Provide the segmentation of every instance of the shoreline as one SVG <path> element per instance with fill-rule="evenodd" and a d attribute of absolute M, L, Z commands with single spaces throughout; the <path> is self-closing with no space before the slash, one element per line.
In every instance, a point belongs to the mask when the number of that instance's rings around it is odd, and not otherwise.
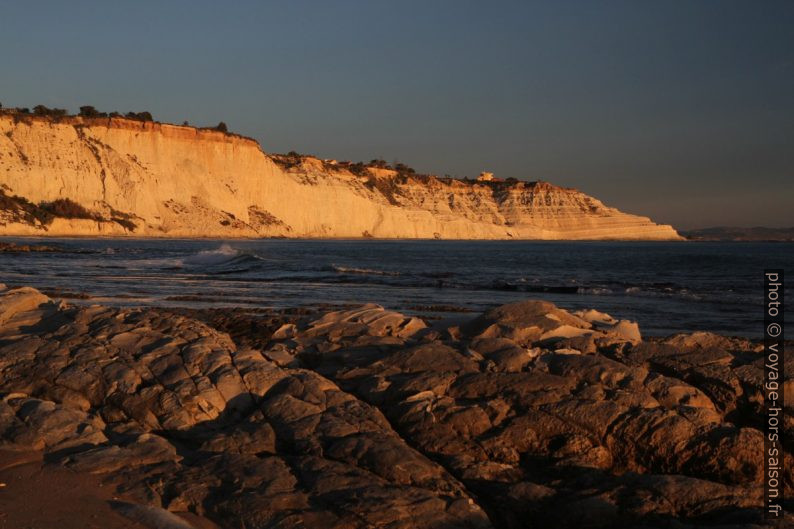
<path fill-rule="evenodd" d="M 133 297 L 119 295 L 114 303 L 108 297 L 92 295 L 85 292 L 37 286 L 37 290 L 48 297 L 83 307 L 99 305 L 120 310 L 151 310 L 174 313 L 203 321 L 204 315 L 216 313 L 233 317 L 250 316 L 254 319 L 260 317 L 283 318 L 287 320 L 296 313 L 302 316 L 314 315 L 318 317 L 328 312 L 342 311 L 369 304 L 379 304 L 376 302 L 357 302 L 335 303 L 318 301 L 302 303 L 292 306 L 272 306 L 262 305 L 257 301 L 245 301 L 222 297 L 210 298 L 205 296 L 188 294 L 165 297 L 159 304 L 136 304 Z M 444 320 L 454 320 L 462 318 L 472 318 L 482 312 L 501 306 L 495 303 L 481 311 L 469 307 L 444 304 L 429 303 L 424 305 L 412 305 L 401 308 L 395 308 L 384 305 L 385 310 L 398 312 L 425 320 L 429 324 Z M 748 334 L 719 332 L 707 329 L 683 330 L 643 332 L 643 341 L 660 342 L 677 335 L 701 333 L 712 333 L 729 339 L 744 340 L 758 345 L 762 344 L 762 338 Z M 525 292 L 527 299 L 545 300 L 539 297 L 543 292 Z M 5 284 L 10 289 L 24 287 L 28 285 Z"/>
<path fill-rule="evenodd" d="M 482 238 L 470 239 L 442 238 L 444 239 L 424 238 L 330 237 L 323 238 L 313 237 L 292 237 L 282 236 L 260 237 L 246 237 L 242 236 L 234 238 L 224 237 L 176 237 L 168 235 L 161 236 L 117 235 L 79 235 L 61 236 L 33 235 L 20 235 L 0 234 L 0 244 L 7 240 L 42 241 L 64 241 L 97 240 L 120 241 L 176 241 L 199 242 L 207 241 L 224 242 L 246 242 L 275 241 L 288 242 L 292 241 L 303 242 L 398 242 L 469 243 L 484 242 L 537 243 L 579 243 L 583 244 L 602 243 L 651 243 L 655 244 L 674 243 L 720 244 L 725 243 L 756 244 L 793 244 L 792 240 L 703 239 L 693 238 L 669 239 L 535 239 L 500 238 L 486 239 Z"/>
<path fill-rule="evenodd" d="M 700 332 L 645 340 L 638 324 L 595 311 L 568 312 L 548 302 L 528 300 L 456 317 L 456 321 L 427 321 L 371 305 L 329 311 L 297 309 L 275 313 L 82 306 L 56 301 L 31 288 L 0 290 L 0 446 L 43 451 L 46 471 L 93 474 L 102 486 L 122 493 L 134 511 L 189 513 L 223 526 L 271 524 L 286 518 L 308 526 L 349 527 L 387 523 L 396 528 L 450 526 L 513 528 L 529 519 L 541 526 L 579 527 L 585 518 L 594 527 L 682 523 L 695 528 L 741 518 L 764 528 L 759 450 L 763 447 L 758 402 L 764 362 L 757 342 Z M 791 498 L 794 474 L 786 452 L 785 489 Z"/>
<path fill-rule="evenodd" d="M 653 335 L 702 330 L 756 337 L 763 329 L 754 323 L 753 305 L 757 294 L 752 282 L 755 268 L 772 264 L 783 269 L 792 261 L 791 247 L 761 243 L 750 246 L 711 243 L 679 245 L 621 242 L 535 242 L 517 243 L 450 241 L 443 243 L 407 241 L 335 241 L 271 240 L 257 241 L 147 240 L 125 241 L 89 239 L 55 240 L 5 240 L 10 242 L 59 248 L 62 252 L 16 253 L 0 251 L 5 283 L 73 293 L 97 302 L 121 306 L 142 305 L 287 307 L 318 302 L 376 302 L 395 310 L 412 311 L 415 305 L 444 304 L 478 310 L 528 297 L 542 297 L 572 310 L 595 308 L 625 318 L 639 319 Z M 697 266 L 704 258 L 719 267 L 719 275 Z"/>
<path fill-rule="evenodd" d="M 262 241 L 267 240 L 320 242 L 324 241 L 379 242 L 400 242 L 404 241 L 421 242 L 532 242 L 587 243 L 607 242 L 612 243 L 655 243 L 686 242 L 791 242 L 786 241 L 700 241 L 683 238 L 677 239 L 634 239 L 608 238 L 586 239 L 527 239 L 509 237 L 503 238 L 473 238 L 469 239 L 451 238 L 389 238 L 367 237 L 299 237 L 281 236 L 259 237 L 242 236 L 236 237 L 180 237 L 167 234 L 160 236 L 118 235 L 56 235 L 58 236 L 0 234 L 0 239 L 47 240 L 116 240 L 165 241 L 169 240 L 180 241 Z"/>
<path fill-rule="evenodd" d="M 473 317 L 480 313 L 501 306 L 496 301 L 479 309 L 459 305 L 432 303 L 404 305 L 395 308 L 375 301 L 343 302 L 309 301 L 289 306 L 268 304 L 255 300 L 244 300 L 218 294 L 211 296 L 199 293 L 168 296 L 158 301 L 144 295 L 140 296 L 121 294 L 113 296 L 93 295 L 83 291 L 36 285 L 37 290 L 48 297 L 83 307 L 99 305 L 120 310 L 153 310 L 171 312 L 198 319 L 197 314 L 218 312 L 232 316 L 249 315 L 266 315 L 272 317 L 290 316 L 297 313 L 305 316 L 311 314 L 319 316 L 327 312 L 345 310 L 371 303 L 380 304 L 390 311 L 400 311 L 408 316 L 417 317 L 429 322 Z M 760 343 L 760 335 L 722 332 L 706 328 L 660 330 L 653 329 L 642 334 L 645 341 L 660 341 L 679 334 L 712 333 L 731 339 Z M 524 299 L 536 299 L 561 304 L 564 311 L 574 309 L 565 308 L 566 302 L 547 300 L 548 293 L 541 291 L 520 291 Z M 10 289 L 29 286 L 21 283 L 9 282 L 5 286 Z M 575 297 L 578 302 L 586 298 L 586 294 L 564 294 Z"/>

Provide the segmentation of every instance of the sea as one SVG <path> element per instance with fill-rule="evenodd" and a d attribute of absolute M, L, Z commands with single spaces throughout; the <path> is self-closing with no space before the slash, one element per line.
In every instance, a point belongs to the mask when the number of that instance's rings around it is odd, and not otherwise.
<path fill-rule="evenodd" d="M 737 242 L 624 242 L 335 240 L 298 240 L 276 239 L 222 241 L 212 240 L 60 239 L 2 238 L 4 242 L 57 246 L 62 252 L 0 253 L 0 281 L 9 287 L 34 286 L 71 303 L 122 306 L 194 307 L 237 307 L 255 309 L 278 309 L 320 305 L 343 306 L 376 303 L 390 309 L 435 318 L 479 312 L 498 305 L 526 299 L 544 299 L 570 310 L 593 308 L 619 318 L 637 321 L 643 334 L 659 336 L 680 332 L 705 331 L 756 338 L 762 336 L 764 269 L 794 270 L 794 244 Z M 787 287 L 786 297 L 794 302 Z"/>

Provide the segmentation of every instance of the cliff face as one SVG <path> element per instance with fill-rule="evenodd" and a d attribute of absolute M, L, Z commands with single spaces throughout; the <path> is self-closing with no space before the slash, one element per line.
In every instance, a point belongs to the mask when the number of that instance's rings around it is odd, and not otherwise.
<path fill-rule="evenodd" d="M 355 175 L 343 166 L 307 157 L 290 163 L 263 153 L 256 141 L 211 130 L 113 118 L 89 119 L 74 117 L 56 120 L 0 114 L 0 235 L 216 237 L 337 237 L 514 239 L 680 239 L 670 226 L 655 224 L 647 218 L 623 213 L 579 192 L 545 183 L 466 182 L 399 174 L 386 170 L 366 170 Z M 91 212 L 90 218 L 45 217 L 39 205 L 67 198 Z"/>

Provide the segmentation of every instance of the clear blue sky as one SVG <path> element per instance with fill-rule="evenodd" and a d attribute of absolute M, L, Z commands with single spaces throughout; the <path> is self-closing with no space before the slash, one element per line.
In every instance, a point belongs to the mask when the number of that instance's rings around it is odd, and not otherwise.
<path fill-rule="evenodd" d="M 581 189 L 614 206 L 686 228 L 713 225 L 794 225 L 794 2 L 790 1 L 520 1 L 239 1 L 64 1 L 10 0 L 0 4 L 0 101 L 6 106 L 33 106 L 39 103 L 75 110 L 85 103 L 106 111 L 150 110 L 157 120 L 209 125 L 225 120 L 231 130 L 257 138 L 267 152 L 299 151 L 337 159 L 402 161 L 420 171 L 463 176 L 490 170 L 498 176 L 545 180 Z"/>

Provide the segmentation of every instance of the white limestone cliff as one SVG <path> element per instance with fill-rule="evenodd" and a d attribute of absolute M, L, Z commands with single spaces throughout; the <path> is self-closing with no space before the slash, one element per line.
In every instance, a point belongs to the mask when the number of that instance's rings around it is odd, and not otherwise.
<path fill-rule="evenodd" d="M 462 181 L 420 176 L 373 168 L 354 173 L 342 165 L 306 157 L 286 163 L 284 158 L 265 154 L 255 140 L 211 130 L 116 118 L 51 118 L 0 114 L 0 235 L 187 237 L 284 237 L 496 239 L 606 239 L 674 240 L 681 239 L 671 226 L 656 224 L 644 217 L 622 213 L 581 192 L 541 182 Z M 68 198 L 94 213 L 94 218 L 36 218 L 37 204 Z"/>

